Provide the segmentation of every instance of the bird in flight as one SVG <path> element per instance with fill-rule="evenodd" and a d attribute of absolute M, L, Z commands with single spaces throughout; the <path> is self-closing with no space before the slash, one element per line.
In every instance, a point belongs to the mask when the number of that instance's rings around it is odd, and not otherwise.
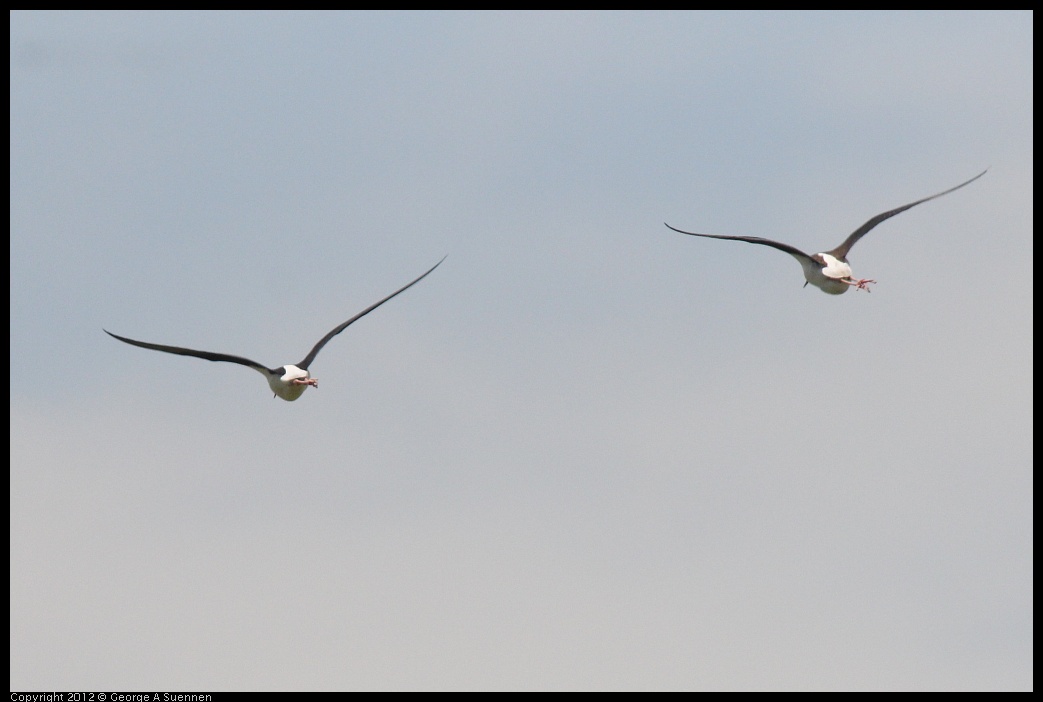
<path fill-rule="evenodd" d="M 370 306 L 333 329 L 318 341 L 303 360 L 294 365 L 287 365 L 272 369 L 244 357 L 139 341 L 117 335 L 104 330 L 109 335 L 125 343 L 143 348 L 184 356 L 192 356 L 210 361 L 236 363 L 253 369 L 265 376 L 272 391 L 279 397 L 287 401 L 293 401 L 300 397 L 308 386 L 318 388 L 317 379 L 310 376 L 309 367 L 323 347 L 333 338 L 354 322 L 417 283 L 432 272 L 444 260 L 444 256 L 436 265 L 411 282 Z"/>
<path fill-rule="evenodd" d="M 983 176 L 987 170 L 952 188 L 874 216 L 853 232 L 837 247 L 829 251 L 809 255 L 791 245 L 765 238 L 749 236 L 735 236 L 703 234 L 681 230 L 665 223 L 668 228 L 680 233 L 693 236 L 740 241 L 768 246 L 790 254 L 801 264 L 806 279 L 805 288 L 809 282 L 828 294 L 840 295 L 852 287 L 870 292 L 868 285 L 877 281 L 868 279 L 854 279 L 847 257 L 850 250 L 865 234 L 886 220 L 917 205 L 938 198 L 963 187 Z"/>

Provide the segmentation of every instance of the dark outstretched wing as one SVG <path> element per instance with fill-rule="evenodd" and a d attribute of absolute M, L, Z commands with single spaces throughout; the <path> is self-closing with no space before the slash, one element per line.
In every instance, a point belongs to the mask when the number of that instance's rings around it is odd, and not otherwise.
<path fill-rule="evenodd" d="M 219 353 L 196 350 L 186 348 L 157 344 L 129 339 L 103 330 L 112 337 L 125 343 L 147 349 L 155 350 L 182 356 L 191 356 L 214 362 L 229 362 L 247 366 L 267 375 L 275 372 L 252 360 L 237 356 Z"/>
<path fill-rule="evenodd" d="M 297 366 L 302 369 L 307 370 L 317 355 L 328 342 L 351 324 L 420 281 L 438 267 L 444 258 L 426 272 L 411 282 L 370 306 L 333 329 L 320 340 Z"/>
<path fill-rule="evenodd" d="M 963 187 L 983 176 L 988 169 L 970 179 L 952 188 L 877 215 L 869 220 L 847 237 L 843 243 L 828 253 L 841 260 L 846 260 L 846 255 L 858 240 L 875 227 L 884 221 L 919 204 L 938 198 Z"/>
<path fill-rule="evenodd" d="M 664 223 L 671 230 L 684 234 L 694 236 L 710 238 L 741 241 L 768 246 L 787 253 L 793 256 L 799 260 L 811 260 L 810 256 L 797 248 L 784 243 L 760 237 L 716 235 L 695 233 L 682 230 L 675 228 L 668 224 Z"/>

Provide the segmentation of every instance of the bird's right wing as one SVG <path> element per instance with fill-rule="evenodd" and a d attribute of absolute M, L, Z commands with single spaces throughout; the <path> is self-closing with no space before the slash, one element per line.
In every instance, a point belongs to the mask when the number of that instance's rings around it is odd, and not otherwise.
<path fill-rule="evenodd" d="M 983 176 L 988 169 L 970 179 L 954 187 L 944 191 L 882 213 L 875 216 L 869 220 L 847 237 L 844 242 L 829 253 L 839 259 L 846 260 L 846 256 L 855 243 L 867 233 L 881 223 L 886 220 L 915 206 L 943 196 L 963 187 Z"/>
<path fill-rule="evenodd" d="M 371 305 L 362 311 L 333 329 L 320 339 L 304 359 L 296 365 L 301 369 L 308 370 L 310 365 L 321 350 L 330 340 L 356 321 L 378 307 L 417 283 L 428 275 L 444 261 L 444 257 L 430 269 L 416 279 L 377 302 Z"/>

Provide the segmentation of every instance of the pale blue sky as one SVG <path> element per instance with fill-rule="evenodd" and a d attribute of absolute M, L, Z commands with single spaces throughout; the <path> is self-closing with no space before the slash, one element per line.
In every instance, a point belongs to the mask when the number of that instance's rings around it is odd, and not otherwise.
<path fill-rule="evenodd" d="M 11 13 L 11 687 L 18 690 L 457 689 L 1032 689 L 1032 13 L 281 13 L 17 12 Z M 962 182 L 989 166 L 976 183 L 888 220 L 851 252 L 854 275 L 879 280 L 872 292 L 832 297 L 808 287 L 791 257 L 765 247 L 680 236 L 663 227 L 777 238 L 812 252 L 831 248 L 871 216 Z M 262 378 L 248 369 L 126 347 L 101 332 L 246 356 L 273 366 L 298 361 L 326 331 L 447 257 L 432 275 L 331 340 L 311 369 L 321 385 L 292 404 L 273 399 Z"/>

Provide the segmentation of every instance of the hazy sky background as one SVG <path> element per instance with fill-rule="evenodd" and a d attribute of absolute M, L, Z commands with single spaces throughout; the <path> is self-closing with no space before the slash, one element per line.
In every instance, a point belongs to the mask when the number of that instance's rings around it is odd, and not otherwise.
<path fill-rule="evenodd" d="M 1033 14 L 1025 12 L 663 13 L 322 13 L 12 12 L 11 17 L 11 681 L 12 690 L 459 689 L 1032 689 Z M 872 292 L 828 296 L 808 286 L 793 258 L 765 247 L 681 236 L 663 227 L 777 238 L 812 252 L 831 248 L 872 215 L 959 184 L 988 167 L 989 173 L 968 187 L 889 219 L 851 253 L 855 275 L 879 280 Z M 246 356 L 272 366 L 299 361 L 326 331 L 449 256 L 432 275 L 334 338 L 311 367 L 321 386 L 292 404 L 273 398 L 262 377 L 246 368 L 130 348 L 101 332 Z"/>

